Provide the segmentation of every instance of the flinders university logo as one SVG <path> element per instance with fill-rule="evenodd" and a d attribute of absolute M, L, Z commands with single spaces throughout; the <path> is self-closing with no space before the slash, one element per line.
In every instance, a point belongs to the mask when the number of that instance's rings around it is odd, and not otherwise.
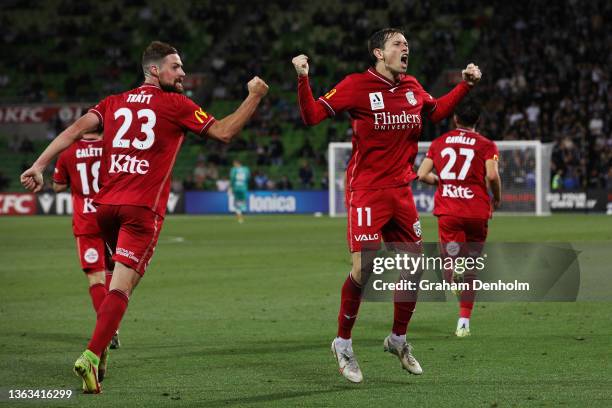
<path fill-rule="evenodd" d="M 422 124 L 420 114 L 413 114 L 403 111 L 398 114 L 393 114 L 389 112 L 380 112 L 374 113 L 374 130 L 386 131 L 389 130 L 400 130 L 417 128 L 421 128 Z"/>
<path fill-rule="evenodd" d="M 414 95 L 413 91 L 408 91 L 405 95 L 409 103 L 413 106 L 417 105 L 417 101 Z"/>

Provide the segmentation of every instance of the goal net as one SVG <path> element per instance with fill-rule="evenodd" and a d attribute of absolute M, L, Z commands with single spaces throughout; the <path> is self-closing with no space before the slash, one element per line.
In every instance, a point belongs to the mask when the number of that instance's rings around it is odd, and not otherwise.
<path fill-rule="evenodd" d="M 548 203 L 546 199 L 550 191 L 550 180 L 552 144 L 543 144 L 538 141 L 495 141 L 500 153 L 499 164 L 500 175 L 502 180 L 502 207 L 497 213 L 516 214 L 549 215 L 550 211 Z M 350 142 L 340 143 L 329 143 L 328 152 L 329 198 L 329 216 L 341 216 L 346 214 L 345 199 L 345 170 L 351 156 L 352 146 Z M 432 213 L 435 188 L 415 181 L 412 185 L 415 202 L 420 214 Z M 432 142 L 420 142 L 418 153 L 415 163 L 415 173 Z"/>

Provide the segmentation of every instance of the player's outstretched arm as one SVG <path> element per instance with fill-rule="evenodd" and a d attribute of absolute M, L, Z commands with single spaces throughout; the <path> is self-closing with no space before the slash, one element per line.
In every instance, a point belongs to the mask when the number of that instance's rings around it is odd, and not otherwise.
<path fill-rule="evenodd" d="M 498 169 L 498 161 L 490 159 L 485 161 L 486 171 L 486 178 L 489 184 L 489 187 L 493 195 L 493 206 L 495 210 L 501 207 L 501 180 Z"/>
<path fill-rule="evenodd" d="M 432 172 L 433 168 L 433 160 L 429 158 L 425 158 L 422 162 L 417 172 L 418 180 L 426 184 L 433 185 L 437 185 L 439 181 L 438 176 Z"/>
<path fill-rule="evenodd" d="M 309 68 L 307 55 L 302 54 L 291 59 L 298 76 L 298 103 L 303 121 L 307 126 L 312 126 L 317 124 L 329 116 L 324 107 L 319 104 L 317 104 L 313 96 L 308 77 Z"/>
<path fill-rule="evenodd" d="M 86 133 L 95 131 L 99 126 L 100 122 L 98 117 L 95 113 L 88 112 L 71 125 L 56 137 L 47 147 L 30 168 L 21 174 L 20 181 L 25 188 L 33 192 L 37 192 L 41 190 L 43 186 L 43 172 L 47 165 L 60 153 L 81 137 Z"/>
<path fill-rule="evenodd" d="M 236 111 L 220 120 L 215 121 L 210 127 L 207 133 L 208 136 L 228 144 L 234 136 L 240 132 L 247 122 L 252 116 L 263 97 L 267 94 L 269 87 L 261 78 L 256 76 L 249 81 L 247 85 L 249 94 Z"/>
<path fill-rule="evenodd" d="M 448 117 L 454 110 L 456 106 L 470 90 L 474 86 L 479 82 L 482 76 L 481 72 L 478 66 L 472 63 L 470 63 L 462 72 L 463 81 L 458 84 L 455 88 L 445 95 L 436 100 L 436 109 L 428 117 L 435 123 L 436 123 Z"/>

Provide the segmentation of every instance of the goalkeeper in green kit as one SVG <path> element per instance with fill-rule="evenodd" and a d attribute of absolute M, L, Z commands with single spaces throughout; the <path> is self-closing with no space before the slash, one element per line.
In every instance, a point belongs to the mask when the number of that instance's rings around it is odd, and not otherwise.
<path fill-rule="evenodd" d="M 230 193 L 233 198 L 233 209 L 237 216 L 239 224 L 244 222 L 244 213 L 247 209 L 247 203 L 248 189 L 251 173 L 249 168 L 241 164 L 239 160 L 234 160 L 232 168 L 230 172 Z"/>

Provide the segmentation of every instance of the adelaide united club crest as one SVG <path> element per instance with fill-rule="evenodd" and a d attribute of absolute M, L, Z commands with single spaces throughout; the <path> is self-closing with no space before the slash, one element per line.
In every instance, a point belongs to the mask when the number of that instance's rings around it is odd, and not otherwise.
<path fill-rule="evenodd" d="M 413 106 L 417 105 L 417 101 L 414 95 L 413 91 L 407 91 L 405 95 L 409 103 Z"/>

